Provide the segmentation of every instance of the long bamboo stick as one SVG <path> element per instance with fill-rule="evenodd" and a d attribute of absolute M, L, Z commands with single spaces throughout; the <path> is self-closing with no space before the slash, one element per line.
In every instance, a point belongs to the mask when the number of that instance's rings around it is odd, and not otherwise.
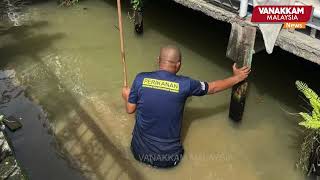
<path fill-rule="evenodd" d="M 121 5 L 121 0 L 117 0 L 118 14 L 118 20 L 119 28 L 120 40 L 121 56 L 123 67 L 123 75 L 124 79 L 123 83 L 124 87 L 126 87 L 128 86 L 127 75 L 127 67 L 125 57 L 124 42 L 123 29 L 122 22 Z"/>

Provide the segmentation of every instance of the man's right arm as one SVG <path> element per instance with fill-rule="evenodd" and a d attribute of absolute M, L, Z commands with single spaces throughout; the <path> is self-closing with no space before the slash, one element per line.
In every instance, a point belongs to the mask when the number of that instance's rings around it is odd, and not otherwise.
<path fill-rule="evenodd" d="M 236 68 L 236 64 L 234 64 L 233 67 L 233 76 L 230 77 L 222 80 L 218 80 L 214 81 L 208 83 L 208 90 L 207 94 L 212 94 L 225 90 L 246 79 L 248 76 L 250 72 L 250 68 L 248 67 Z"/>
<path fill-rule="evenodd" d="M 122 96 L 125 102 L 125 105 L 126 111 L 129 115 L 130 114 L 134 113 L 136 110 L 136 103 L 130 103 L 129 100 L 130 93 L 131 89 L 128 87 L 123 87 L 122 92 Z M 135 98 L 133 97 L 131 97 L 131 102 L 132 100 L 132 98 Z M 132 94 L 131 96 L 133 96 Z"/>
<path fill-rule="evenodd" d="M 131 88 L 127 87 L 123 87 L 122 92 L 122 96 L 125 102 L 125 108 L 127 113 L 130 114 L 134 113 L 136 111 L 138 99 L 138 88 L 137 81 L 138 75 L 137 75 L 132 84 L 132 86 Z"/>

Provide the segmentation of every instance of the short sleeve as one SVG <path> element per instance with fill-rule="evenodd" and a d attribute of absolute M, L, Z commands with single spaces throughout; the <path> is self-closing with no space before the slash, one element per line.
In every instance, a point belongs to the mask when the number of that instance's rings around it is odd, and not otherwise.
<path fill-rule="evenodd" d="M 203 82 L 198 80 L 195 80 L 190 78 L 190 89 L 189 96 L 203 96 L 207 94 L 208 90 L 208 84 L 207 82 Z"/>
<path fill-rule="evenodd" d="M 137 76 L 134 81 L 131 88 L 128 100 L 128 102 L 133 104 L 137 104 L 138 98 L 138 87 L 139 89 L 138 85 L 137 80 L 138 82 L 137 77 L 139 76 Z"/>

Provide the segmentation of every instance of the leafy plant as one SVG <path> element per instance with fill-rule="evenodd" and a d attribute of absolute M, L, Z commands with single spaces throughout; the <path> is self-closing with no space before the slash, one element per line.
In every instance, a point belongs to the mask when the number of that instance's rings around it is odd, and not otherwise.
<path fill-rule="evenodd" d="M 313 108 L 312 113 L 300 112 L 299 114 L 303 117 L 304 121 L 300 122 L 299 125 L 303 126 L 309 129 L 320 129 L 320 99 L 317 94 L 304 83 L 300 81 L 296 81 L 296 85 L 299 91 L 302 92 L 309 101 L 312 108 Z"/>
<path fill-rule="evenodd" d="M 298 160 L 297 166 L 301 168 L 304 172 L 310 173 L 315 170 L 314 167 L 313 163 L 310 168 L 310 162 L 314 160 L 310 158 L 318 158 L 320 141 L 319 142 L 320 132 L 320 99 L 318 95 L 311 89 L 308 87 L 306 83 L 300 81 L 296 81 L 296 86 L 299 91 L 304 94 L 305 97 L 309 100 L 309 104 L 313 111 L 309 112 L 300 112 L 299 114 L 303 119 L 304 120 L 299 123 L 299 125 L 305 127 L 307 133 L 301 146 L 299 161 Z"/>
<path fill-rule="evenodd" d="M 138 11 L 142 11 L 143 5 L 143 1 L 141 0 L 131 0 L 131 3 L 133 10 Z"/>

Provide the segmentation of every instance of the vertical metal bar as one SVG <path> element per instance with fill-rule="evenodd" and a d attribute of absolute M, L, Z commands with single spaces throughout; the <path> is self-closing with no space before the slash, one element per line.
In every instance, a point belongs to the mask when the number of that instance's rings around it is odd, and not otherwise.
<path fill-rule="evenodd" d="M 239 15 L 242 19 L 243 18 L 247 16 L 248 4 L 248 0 L 241 0 L 240 3 L 240 8 Z"/>
<path fill-rule="evenodd" d="M 320 10 L 318 9 L 314 9 L 313 14 L 314 17 L 319 18 L 320 18 Z"/>
<path fill-rule="evenodd" d="M 313 28 L 311 28 L 310 35 L 312 38 L 316 38 L 316 36 L 317 30 Z"/>

